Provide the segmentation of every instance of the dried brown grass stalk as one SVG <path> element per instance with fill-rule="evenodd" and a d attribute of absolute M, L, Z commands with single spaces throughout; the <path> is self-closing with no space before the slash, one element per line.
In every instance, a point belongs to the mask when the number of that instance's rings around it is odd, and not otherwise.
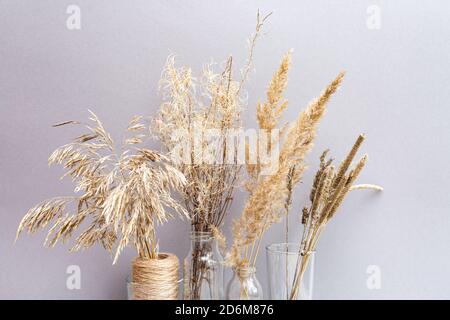
<path fill-rule="evenodd" d="M 302 174 L 306 167 L 304 160 L 306 155 L 312 147 L 316 132 L 317 126 L 325 111 L 327 103 L 331 97 L 335 93 L 342 81 L 344 73 L 340 73 L 327 87 L 321 95 L 310 103 L 304 111 L 300 113 L 296 121 L 287 131 L 286 137 L 283 139 L 277 169 L 270 175 L 261 175 L 261 167 L 247 166 L 250 178 L 251 191 L 241 217 L 233 222 L 233 244 L 228 257 L 228 263 L 236 267 L 241 266 L 255 265 L 263 235 L 271 225 L 280 221 L 286 208 L 286 203 L 290 203 L 290 194 L 295 186 L 300 180 Z M 257 110 L 258 123 L 263 128 L 271 130 L 278 124 L 281 113 L 287 106 L 287 102 L 282 96 L 287 84 L 287 73 L 290 62 L 290 52 L 283 57 L 280 67 L 273 77 L 267 91 L 267 102 L 258 105 Z"/>
<path fill-rule="evenodd" d="M 364 135 L 360 135 L 357 139 L 351 150 L 336 171 L 332 164 L 332 159 L 326 160 L 328 150 L 324 152 L 320 158 L 320 166 L 315 176 L 310 195 L 310 206 L 302 209 L 302 223 L 304 226 L 303 235 L 300 244 L 300 248 L 299 257 L 294 276 L 294 280 L 292 286 L 292 290 L 289 295 L 289 299 L 296 299 L 299 293 L 302 279 L 308 265 L 310 256 L 315 249 L 318 240 L 321 234 L 328 222 L 334 215 L 348 193 L 352 188 L 353 184 L 363 168 L 367 160 L 367 155 L 363 156 L 351 170 L 350 168 L 351 164 L 354 159 L 359 148 L 364 140 Z M 373 185 L 368 185 L 372 188 Z"/>
<path fill-rule="evenodd" d="M 45 201 L 30 209 L 23 218 L 18 228 L 16 239 L 24 229 L 31 234 L 53 223 L 47 235 L 45 243 L 52 247 L 59 241 L 67 241 L 85 220 L 89 226 L 78 235 L 71 250 L 78 250 L 90 247 L 96 243 L 102 244 L 104 248 L 111 252 L 116 245 L 114 263 L 125 246 L 132 242 L 141 258 L 157 258 L 158 246 L 154 228 L 156 223 L 163 223 L 176 214 L 187 216 L 184 208 L 172 198 L 170 191 L 180 189 L 187 183 L 182 173 L 169 164 L 168 158 L 152 150 L 133 146 L 143 141 L 145 125 L 141 123 L 141 117 L 134 117 L 130 122 L 127 130 L 129 135 L 118 152 L 111 137 L 95 114 L 90 111 L 91 123 L 86 125 L 87 132 L 74 139 L 71 143 L 64 145 L 53 152 L 49 158 L 49 164 L 61 164 L 67 171 L 66 176 L 70 176 L 76 187 L 74 196 L 53 198 Z M 66 121 L 55 126 L 79 123 L 75 121 Z"/>

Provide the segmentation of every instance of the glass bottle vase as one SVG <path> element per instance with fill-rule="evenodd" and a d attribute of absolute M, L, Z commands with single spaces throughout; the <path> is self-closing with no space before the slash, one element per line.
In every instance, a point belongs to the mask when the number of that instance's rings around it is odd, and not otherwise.
<path fill-rule="evenodd" d="M 190 236 L 191 240 L 191 247 L 189 252 L 184 260 L 183 273 L 183 296 L 185 300 L 218 300 L 223 298 L 223 280 L 224 274 L 222 257 L 217 248 L 217 244 L 211 232 L 192 231 Z"/>
<path fill-rule="evenodd" d="M 256 268 L 252 267 L 239 267 L 234 269 L 234 273 L 233 277 L 229 283 L 227 287 L 227 300 L 263 300 L 263 291 L 261 285 L 256 277 Z"/>
<path fill-rule="evenodd" d="M 267 260 L 267 271 L 269 283 L 269 299 L 274 300 L 311 300 L 313 293 L 314 270 L 315 252 L 311 252 L 305 253 L 301 251 L 299 245 L 295 243 L 277 243 L 266 246 Z"/>

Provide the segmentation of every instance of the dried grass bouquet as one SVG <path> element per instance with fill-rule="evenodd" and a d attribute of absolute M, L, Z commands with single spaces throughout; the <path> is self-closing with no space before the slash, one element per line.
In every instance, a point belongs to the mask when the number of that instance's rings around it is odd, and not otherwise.
<path fill-rule="evenodd" d="M 248 178 L 247 187 L 249 196 L 241 216 L 233 222 L 233 243 L 228 256 L 228 263 L 235 268 L 255 268 L 262 238 L 264 234 L 274 223 L 278 223 L 284 217 L 286 210 L 286 204 L 291 201 L 292 190 L 299 181 L 306 167 L 304 159 L 312 147 L 318 124 L 325 113 L 327 104 L 331 97 L 337 90 L 343 79 L 345 73 L 340 73 L 326 88 L 319 97 L 310 102 L 306 109 L 300 113 L 296 121 L 290 126 L 284 125 L 279 128 L 279 124 L 282 113 L 288 106 L 288 101 L 282 96 L 287 86 L 288 73 L 290 66 L 291 54 L 289 51 L 282 59 L 280 66 L 273 76 L 267 90 L 267 100 L 257 105 L 257 119 L 260 128 L 265 130 L 269 133 L 275 129 L 279 129 L 279 138 L 272 140 L 268 148 L 280 144 L 279 156 L 276 160 L 278 165 L 268 174 L 264 172 L 264 165 L 260 163 L 247 165 Z"/>
<path fill-rule="evenodd" d="M 192 234 L 211 234 L 215 231 L 220 230 L 233 200 L 233 195 L 239 181 L 240 173 L 244 163 L 238 159 L 239 142 L 236 135 L 242 128 L 241 114 L 246 101 L 242 93 L 243 88 L 251 68 L 254 48 L 264 22 L 270 16 L 260 17 L 258 12 L 255 32 L 249 40 L 249 53 L 246 65 L 241 71 L 240 77 L 236 79 L 233 73 L 233 58 L 229 57 L 224 66 L 218 70 L 214 64 L 207 64 L 198 78 L 193 77 L 190 67 L 177 67 L 173 55 L 169 58 L 161 78 L 160 87 L 163 99 L 159 114 L 154 121 L 154 132 L 170 155 L 175 166 L 185 175 L 187 182 L 183 189 L 183 200 L 190 219 Z M 206 275 L 208 267 L 203 257 L 208 255 L 211 250 L 210 245 L 199 242 L 194 244 L 192 256 L 192 265 L 186 273 L 185 299 L 197 299 L 201 298 L 202 282 L 209 282 Z"/>
<path fill-rule="evenodd" d="M 76 238 L 71 250 L 77 250 L 90 247 L 98 242 L 110 252 L 115 248 L 114 263 L 116 262 L 124 247 L 131 243 L 137 251 L 139 257 L 143 259 L 156 259 L 158 255 L 158 243 L 155 233 L 155 224 L 165 222 L 174 215 L 187 216 L 186 211 L 171 195 L 171 190 L 179 190 L 187 183 L 183 174 L 171 165 L 165 156 L 147 148 L 137 147 L 143 140 L 146 127 L 139 116 L 133 118 L 127 127 L 128 136 L 118 151 L 111 137 L 95 114 L 91 112 L 90 123 L 85 125 L 87 132 L 74 139 L 71 143 L 62 146 L 53 152 L 49 159 L 49 164 L 61 164 L 68 171 L 64 176 L 71 177 L 76 186 L 74 196 L 57 197 L 43 201 L 28 211 L 18 227 L 16 240 L 22 231 L 33 233 L 52 224 L 44 243 L 52 247 L 59 241 L 67 241 L 82 224 L 86 222 L 88 226 Z M 75 121 L 68 121 L 54 126 L 57 127 L 71 124 L 80 125 Z"/>
<path fill-rule="evenodd" d="M 360 158 L 352 170 L 350 167 L 365 137 L 361 134 L 357 139 L 347 156 L 338 167 L 336 170 L 333 164 L 333 159 L 327 159 L 328 149 L 320 156 L 320 166 L 315 176 L 311 190 L 309 199 L 311 203 L 309 207 L 304 207 L 302 211 L 301 223 L 304 225 L 303 234 L 300 242 L 298 259 L 295 270 L 293 281 L 290 292 L 287 290 L 288 295 L 291 300 L 296 300 L 299 294 L 303 277 L 309 263 L 309 260 L 316 247 L 319 238 L 328 223 L 335 215 L 338 209 L 347 195 L 351 190 L 370 189 L 379 191 L 383 190 L 380 186 L 369 184 L 353 185 L 366 163 L 367 159 L 367 154 Z"/>

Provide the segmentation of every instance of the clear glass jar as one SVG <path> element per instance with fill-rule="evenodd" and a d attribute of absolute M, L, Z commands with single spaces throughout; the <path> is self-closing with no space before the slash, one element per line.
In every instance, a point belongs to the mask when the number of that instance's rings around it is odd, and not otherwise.
<path fill-rule="evenodd" d="M 227 300 L 263 300 L 263 291 L 261 285 L 256 277 L 256 268 L 252 267 L 240 267 L 235 269 L 233 277 L 228 285 L 227 290 Z"/>
<path fill-rule="evenodd" d="M 184 260 L 183 275 L 183 295 L 185 300 L 216 300 L 223 299 L 223 280 L 224 274 L 223 259 L 219 252 L 216 242 L 211 232 L 207 232 L 191 231 L 191 247 L 189 252 Z"/>
<path fill-rule="evenodd" d="M 314 271 L 315 252 L 302 253 L 298 244 L 294 243 L 279 243 L 266 246 L 267 260 L 267 272 L 269 280 L 269 299 L 276 300 L 311 300 L 313 293 Z"/>

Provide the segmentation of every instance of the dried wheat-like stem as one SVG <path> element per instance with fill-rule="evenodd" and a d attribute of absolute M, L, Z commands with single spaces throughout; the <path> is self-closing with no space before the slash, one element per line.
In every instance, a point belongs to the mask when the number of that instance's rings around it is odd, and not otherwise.
<path fill-rule="evenodd" d="M 99 119 L 93 112 L 89 110 L 91 123 L 85 125 L 87 132 L 75 138 L 72 142 L 61 147 L 54 151 L 49 158 L 49 164 L 61 164 L 68 172 L 63 176 L 70 176 L 75 184 L 76 195 L 69 197 L 62 197 L 46 200 L 28 211 L 19 225 L 16 238 L 25 230 L 32 233 L 53 223 L 47 234 L 45 243 L 52 247 L 59 241 L 67 241 L 84 221 L 90 220 L 87 228 L 78 235 L 71 250 L 78 250 L 90 247 L 96 243 L 100 243 L 106 249 L 111 252 L 116 245 L 114 263 L 125 246 L 132 243 L 141 258 L 152 259 L 157 258 L 158 246 L 154 228 L 155 224 L 165 222 L 175 213 L 183 217 L 187 215 L 184 209 L 170 194 L 171 190 L 181 190 L 187 182 L 184 175 L 170 164 L 167 157 L 152 150 L 135 146 L 143 141 L 145 125 L 140 122 L 143 117 L 134 117 L 127 127 L 128 136 L 118 153 L 111 137 Z M 54 125 L 54 127 L 81 123 L 74 121 L 67 121 Z"/>
<path fill-rule="evenodd" d="M 299 293 L 302 279 L 308 265 L 311 254 L 314 250 L 322 232 L 330 219 L 332 218 L 350 190 L 370 188 L 379 190 L 381 187 L 370 185 L 355 186 L 352 188 L 354 182 L 364 167 L 368 157 L 365 155 L 359 160 L 353 169 L 350 169 L 351 164 L 364 139 L 364 135 L 360 135 L 357 139 L 349 153 L 336 171 L 332 165 L 332 159 L 326 160 L 328 150 L 324 152 L 320 158 L 320 166 L 315 176 L 310 196 L 311 205 L 302 209 L 302 223 L 304 226 L 302 238 L 300 244 L 300 251 L 292 285 L 292 289 L 289 295 L 289 299 L 296 299 Z"/>

